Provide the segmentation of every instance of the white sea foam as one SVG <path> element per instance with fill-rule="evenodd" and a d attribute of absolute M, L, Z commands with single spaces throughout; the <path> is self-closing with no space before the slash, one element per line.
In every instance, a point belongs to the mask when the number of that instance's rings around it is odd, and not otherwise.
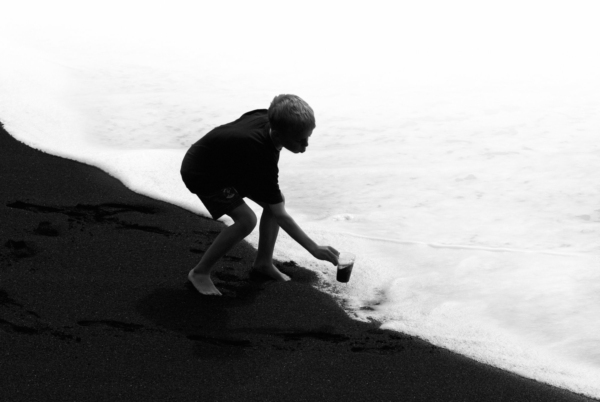
<path fill-rule="evenodd" d="M 280 27 L 271 4 L 254 2 L 237 12 L 229 4 L 192 8 L 184 2 L 107 2 L 92 11 L 77 2 L 57 2 L 11 9 L 0 33 L 0 119 L 17 139 L 44 151 L 98 166 L 136 191 L 203 213 L 207 212 L 179 181 L 179 164 L 188 146 L 209 130 L 255 108 L 265 108 L 277 93 L 297 93 L 311 103 L 317 114 L 317 127 L 307 153 L 300 156 L 282 153 L 280 181 L 290 211 L 316 241 L 354 252 L 358 258 L 349 284 L 336 284 L 332 267 L 315 260 L 283 233 L 278 243 L 277 258 L 295 260 L 321 274 L 323 290 L 335 294 L 351 316 L 361 320 L 378 320 L 384 328 L 407 332 L 489 364 L 591 396 L 600 397 L 600 299 L 600 188 L 596 180 L 600 165 L 598 82 L 594 75 L 600 67 L 593 41 L 599 33 L 587 1 L 565 10 L 556 4 L 521 1 L 494 11 L 478 2 L 432 3 L 427 7 L 398 3 L 399 9 L 323 8 L 317 13 L 306 7 Z M 558 22 L 569 29 L 555 31 Z M 256 245 L 256 232 L 248 238 Z"/>

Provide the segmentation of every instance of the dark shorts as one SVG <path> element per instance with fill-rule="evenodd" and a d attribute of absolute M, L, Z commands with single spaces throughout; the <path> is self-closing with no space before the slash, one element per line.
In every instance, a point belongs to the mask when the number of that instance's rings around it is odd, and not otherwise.
<path fill-rule="evenodd" d="M 228 187 L 207 195 L 203 195 L 197 194 L 200 199 L 214 219 L 218 219 L 222 216 L 228 214 L 244 203 L 243 198 L 233 187 Z"/>

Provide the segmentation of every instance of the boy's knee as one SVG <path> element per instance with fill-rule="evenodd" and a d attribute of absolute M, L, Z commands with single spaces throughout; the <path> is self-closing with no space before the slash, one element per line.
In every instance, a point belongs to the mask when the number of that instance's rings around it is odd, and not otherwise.
<path fill-rule="evenodd" d="M 254 212 L 244 203 L 230 213 L 228 214 L 233 220 L 236 226 L 243 231 L 245 235 L 250 234 L 255 227 L 257 223 L 257 218 Z"/>
<path fill-rule="evenodd" d="M 240 218 L 236 223 L 240 224 L 246 234 L 249 234 L 253 231 L 257 224 L 257 218 L 255 214 L 252 210 L 248 208 L 248 209 Z"/>

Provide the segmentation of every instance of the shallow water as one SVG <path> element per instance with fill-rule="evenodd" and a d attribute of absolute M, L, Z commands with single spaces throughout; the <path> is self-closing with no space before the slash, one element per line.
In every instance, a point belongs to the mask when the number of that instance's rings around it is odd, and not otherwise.
<path fill-rule="evenodd" d="M 293 259 L 322 274 L 322 289 L 337 296 L 350 315 L 360 320 L 378 320 L 384 327 L 413 334 L 481 361 L 587 395 L 600 397 L 597 379 L 600 374 L 600 272 L 600 188 L 596 180 L 600 165 L 598 82 L 592 73 L 599 67 L 591 46 L 595 31 L 583 1 L 575 11 L 548 5 L 542 10 L 527 2 L 515 18 L 510 1 L 504 10 L 488 10 L 467 1 L 433 12 L 407 5 L 399 15 L 349 7 L 341 19 L 337 9 L 321 9 L 317 16 L 305 10 L 286 27 L 287 36 L 271 34 L 276 29 L 236 14 L 232 29 L 222 30 L 226 9 L 188 9 L 178 2 L 124 8 L 110 2 L 92 12 L 72 2 L 59 3 L 51 9 L 14 9 L 15 16 L 28 17 L 28 24 L 10 26 L 0 36 L 0 119 L 17 139 L 45 151 L 99 166 L 134 190 L 205 214 L 204 209 L 179 181 L 179 164 L 188 146 L 213 127 L 228 122 L 253 109 L 266 108 L 276 93 L 298 93 L 315 108 L 318 124 L 305 155 L 281 154 L 280 181 L 290 212 L 315 240 L 358 255 L 349 284 L 335 282 L 335 268 L 316 260 L 282 233 L 277 249 L 277 258 Z M 551 29 L 558 20 L 572 28 L 560 35 Z M 242 11 L 258 19 L 268 8 L 259 7 Z M 498 37 L 497 29 L 510 21 L 513 31 Z M 302 30 L 308 18 L 314 18 L 311 31 Z M 486 19 L 499 12 L 504 19 Z M 462 15 L 467 9 L 479 19 Z M 334 25 L 341 36 L 329 33 Z M 256 245 L 256 232 L 248 238 Z M 355 30 L 358 21 L 365 30 Z"/>

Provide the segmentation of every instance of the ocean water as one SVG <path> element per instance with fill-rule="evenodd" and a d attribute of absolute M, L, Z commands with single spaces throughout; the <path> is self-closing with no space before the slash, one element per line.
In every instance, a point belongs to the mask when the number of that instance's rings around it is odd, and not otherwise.
<path fill-rule="evenodd" d="M 224 2 L 208 6 L 175 1 L 97 3 L 24 1 L 9 8 L 0 31 L 0 120 L 14 137 L 37 149 L 100 167 L 136 191 L 206 215 L 204 208 L 179 179 L 179 165 L 188 147 L 213 127 L 233 120 L 249 110 L 267 107 L 275 94 L 296 93 L 309 102 L 316 112 L 317 126 L 307 152 L 299 156 L 283 151 L 280 161 L 280 183 L 289 211 L 314 240 L 358 255 L 350 283 L 336 283 L 334 267 L 313 258 L 282 232 L 275 257 L 294 260 L 320 274 L 320 289 L 334 295 L 353 319 L 377 321 L 384 328 L 406 332 L 493 366 L 600 399 L 600 185 L 597 179 L 600 168 L 600 54 L 594 42 L 600 30 L 595 22 L 593 2 L 502 2 L 502 6 L 468 2 L 375 2 L 367 8 L 349 3 L 310 4 L 291 11 L 275 2 Z M 257 232 L 247 239 L 256 245 Z"/>

